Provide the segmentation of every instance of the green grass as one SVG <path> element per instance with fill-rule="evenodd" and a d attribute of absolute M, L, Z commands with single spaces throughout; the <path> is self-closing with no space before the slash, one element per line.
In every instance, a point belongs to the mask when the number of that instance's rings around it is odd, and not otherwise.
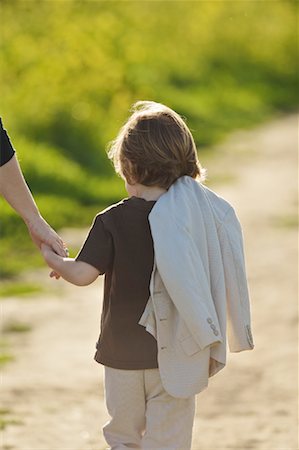
<path fill-rule="evenodd" d="M 30 331 L 31 331 L 32 328 L 31 325 L 23 322 L 16 321 L 12 321 L 8 323 L 3 327 L 3 332 L 4 334 L 8 334 L 13 333 L 13 334 L 18 333 L 16 334 L 22 333 L 26 333 Z"/>
<path fill-rule="evenodd" d="M 20 297 L 27 296 L 40 293 L 43 291 L 43 287 L 41 285 L 34 283 L 27 283 L 18 281 L 18 282 L 14 281 L 16 282 L 7 282 L 3 283 L 0 287 L 0 297 Z"/>
<path fill-rule="evenodd" d="M 127 116 L 130 105 L 138 99 L 149 99 L 167 104 L 185 117 L 199 148 L 207 151 L 233 130 L 250 128 L 264 120 L 298 109 L 298 91 L 296 56 L 297 28 L 296 24 L 297 2 L 288 1 L 266 2 L 210 2 L 145 1 L 85 2 L 25 2 L 17 0 L 0 4 L 2 21 L 0 51 L 1 60 L 0 81 L 2 87 L 0 113 L 16 148 L 23 171 L 42 214 L 54 228 L 88 226 L 97 212 L 126 196 L 122 181 L 114 175 L 112 167 L 106 156 L 106 145 L 114 137 Z M 5 202 L 0 201 L 0 254 L 2 278 L 13 277 L 23 270 L 43 265 L 42 259 L 31 243 L 25 225 Z M 218 181 L 231 182 L 228 178 Z"/>
<path fill-rule="evenodd" d="M 293 214 L 284 215 L 280 216 L 276 216 L 272 218 L 270 223 L 275 226 L 277 227 L 286 228 L 292 228 L 297 229 L 298 227 L 298 215 L 295 213 Z"/>
<path fill-rule="evenodd" d="M 0 368 L 4 366 L 15 359 L 13 354 L 10 351 L 10 346 L 6 339 L 0 339 Z"/>
<path fill-rule="evenodd" d="M 0 367 L 2 367 L 8 363 L 14 360 L 15 359 L 13 355 L 11 353 L 3 352 L 1 350 L 0 357 Z"/>
<path fill-rule="evenodd" d="M 22 425 L 23 423 L 21 420 L 13 418 L 12 416 L 13 414 L 11 410 L 2 408 L 1 410 L 0 408 L 0 430 L 3 431 L 7 426 L 12 425 Z M 6 446 L 2 448 L 10 448 Z"/>
<path fill-rule="evenodd" d="M 16 320 L 12 320 L 4 325 L 1 332 L 3 337 L 0 340 L 0 368 L 15 360 L 15 356 L 11 351 L 11 342 L 9 338 L 13 335 L 22 334 L 30 332 L 32 328 L 30 324 Z M 0 424 L 2 419 L 1 415 L 1 411 L 6 411 L 4 410 L 0 410 Z"/>

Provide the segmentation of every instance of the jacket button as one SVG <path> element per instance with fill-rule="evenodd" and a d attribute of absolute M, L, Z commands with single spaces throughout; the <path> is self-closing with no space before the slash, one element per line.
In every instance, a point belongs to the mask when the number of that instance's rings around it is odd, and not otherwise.
<path fill-rule="evenodd" d="M 207 322 L 210 324 L 213 322 L 211 318 L 207 318 Z"/>
<path fill-rule="evenodd" d="M 216 330 L 213 330 L 214 335 L 218 336 L 217 335 L 220 333 Z"/>
<path fill-rule="evenodd" d="M 165 346 L 161 346 L 160 349 L 162 350 L 168 348 Z"/>
<path fill-rule="evenodd" d="M 213 324 L 211 324 L 210 327 L 214 330 L 216 330 L 216 326 Z"/>

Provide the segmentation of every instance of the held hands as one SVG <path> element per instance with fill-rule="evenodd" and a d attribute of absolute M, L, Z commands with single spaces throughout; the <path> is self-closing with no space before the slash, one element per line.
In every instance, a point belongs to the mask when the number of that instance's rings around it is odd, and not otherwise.
<path fill-rule="evenodd" d="M 98 277 L 100 273 L 98 269 L 87 263 L 82 261 L 79 261 L 74 258 L 63 257 L 55 253 L 52 248 L 48 245 L 43 243 L 41 246 L 41 251 L 47 263 L 53 270 L 50 275 L 50 277 L 54 277 L 57 279 L 61 276 L 64 280 L 78 286 L 85 286 L 92 283 Z"/>
<path fill-rule="evenodd" d="M 62 256 L 58 255 L 57 254 L 48 244 L 42 243 L 41 242 L 40 249 L 42 254 L 45 260 L 50 267 L 52 267 L 54 260 L 58 258 L 62 258 Z M 54 276 L 56 280 L 60 278 L 60 274 L 54 270 L 52 270 L 49 275 L 52 279 Z M 63 247 L 64 253 L 63 257 L 64 256 L 68 256 L 69 254 L 67 247 Z"/>
<path fill-rule="evenodd" d="M 26 221 L 29 233 L 33 241 L 41 251 L 45 259 L 49 266 L 51 266 L 50 261 L 53 260 L 53 255 L 58 255 L 62 257 L 68 257 L 68 250 L 64 242 L 43 218 L 43 217 L 39 215 Z M 53 270 L 50 274 L 50 278 L 54 277 L 59 280 L 60 276 L 57 272 Z"/>
<path fill-rule="evenodd" d="M 68 256 L 66 251 L 66 247 L 63 241 L 44 219 L 39 214 L 29 220 L 26 221 L 27 228 L 33 241 L 37 246 L 40 250 L 43 243 L 48 245 L 57 254 L 63 257 Z"/>

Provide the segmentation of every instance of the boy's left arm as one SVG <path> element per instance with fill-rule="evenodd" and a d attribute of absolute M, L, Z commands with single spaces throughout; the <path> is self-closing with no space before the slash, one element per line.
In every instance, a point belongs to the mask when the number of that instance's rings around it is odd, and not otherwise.
<path fill-rule="evenodd" d="M 67 281 L 78 286 L 83 286 L 91 284 L 98 277 L 100 273 L 96 268 L 89 264 L 85 262 L 76 260 L 71 258 L 62 257 L 58 255 L 46 244 L 41 244 L 41 251 L 46 262 L 56 273 Z"/>

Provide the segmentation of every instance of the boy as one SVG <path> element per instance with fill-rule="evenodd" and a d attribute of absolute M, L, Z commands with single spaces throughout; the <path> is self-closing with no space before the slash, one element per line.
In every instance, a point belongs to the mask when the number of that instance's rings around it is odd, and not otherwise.
<path fill-rule="evenodd" d="M 150 284 L 155 258 L 154 246 L 149 219 L 149 215 L 160 197 L 168 191 L 175 181 L 183 178 L 203 180 L 204 172 L 199 163 L 195 144 L 190 131 L 180 116 L 168 107 L 154 102 L 136 102 L 132 115 L 120 131 L 109 152 L 109 157 L 113 160 L 116 171 L 124 180 L 129 197 L 98 214 L 80 251 L 75 259 L 60 257 L 44 244 L 41 250 L 48 264 L 59 276 L 76 285 L 89 285 L 100 275 L 105 274 L 104 296 L 100 335 L 94 360 L 105 366 L 105 395 L 107 407 L 111 419 L 103 428 L 105 439 L 112 449 L 129 448 L 186 450 L 191 448 L 192 432 L 195 410 L 195 395 L 173 396 L 166 391 L 161 380 L 158 361 L 159 354 L 155 334 L 143 326 L 140 321 L 151 295 Z M 213 340 L 218 332 L 209 316 L 207 326 L 213 328 Z M 160 306 L 168 301 L 162 290 L 159 298 Z M 195 352 L 205 356 L 211 353 Z"/>

